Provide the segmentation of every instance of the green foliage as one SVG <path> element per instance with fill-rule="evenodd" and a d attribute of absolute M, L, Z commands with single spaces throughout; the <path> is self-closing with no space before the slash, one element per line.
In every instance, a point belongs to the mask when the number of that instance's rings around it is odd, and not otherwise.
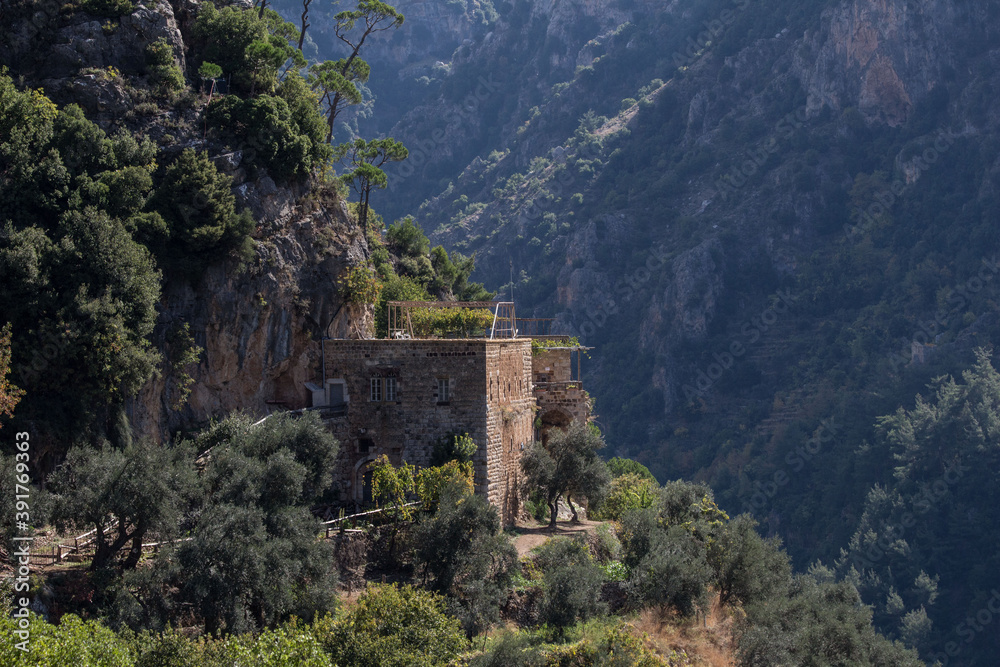
<path fill-rule="evenodd" d="M 748 616 L 738 640 L 738 656 L 740 665 L 777 664 L 818 665 L 842 664 L 846 661 L 859 665 L 873 666 L 887 664 L 916 667 L 923 664 L 912 651 L 906 650 L 901 644 L 889 642 L 871 628 L 871 611 L 861 601 L 855 588 L 847 583 L 819 583 L 809 576 L 799 576 L 793 582 L 787 594 L 766 600 L 747 609 Z"/>
<path fill-rule="evenodd" d="M 183 73 L 175 61 L 172 47 L 164 37 L 148 45 L 146 50 L 147 68 L 151 83 L 159 85 L 164 92 L 168 94 L 180 91 L 185 87 L 185 81 Z"/>
<path fill-rule="evenodd" d="M 385 338 L 388 334 L 387 302 L 392 301 L 417 301 L 430 300 L 430 296 L 424 287 L 411 278 L 397 276 L 392 270 L 391 265 L 386 264 L 386 272 L 390 274 L 383 284 L 375 314 L 376 322 L 376 336 Z"/>
<path fill-rule="evenodd" d="M 612 478 L 616 478 L 628 474 L 637 475 L 652 482 L 657 481 L 645 465 L 630 459 L 619 457 L 614 457 L 607 461 L 607 467 Z"/>
<path fill-rule="evenodd" d="M 7 638 L 0 646 L 0 665 L 30 665 L 40 667 L 60 667 L 73 664 L 83 667 L 131 667 L 135 660 L 135 654 L 128 641 L 118 636 L 111 630 L 92 620 L 84 621 L 71 613 L 63 616 L 59 625 L 51 625 L 33 613 L 30 617 L 28 630 L 30 639 L 27 653 L 15 648 L 15 631 L 19 629 L 18 620 L 5 615 L 0 618 L 0 634 Z"/>
<path fill-rule="evenodd" d="M 213 3 L 208 2 L 200 4 L 194 28 L 196 40 L 195 48 L 200 60 L 217 64 L 226 76 L 231 76 L 231 92 L 241 95 L 271 94 L 277 84 L 278 69 L 289 59 L 298 60 L 303 68 L 305 63 L 300 54 L 288 41 L 298 34 L 293 25 L 285 21 L 273 10 L 267 9 L 262 14 L 256 9 L 245 9 L 234 6 L 217 9 Z"/>
<path fill-rule="evenodd" d="M 592 506 L 588 512 L 589 517 L 598 520 L 620 520 L 628 511 L 644 509 L 651 506 L 656 500 L 658 487 L 655 481 L 633 473 L 625 473 L 612 479 L 604 496 L 599 505 Z"/>
<path fill-rule="evenodd" d="M 411 508 L 406 508 L 407 496 L 415 491 L 416 487 L 415 469 L 413 465 L 404 463 L 397 467 L 390 462 L 387 456 L 383 454 L 369 465 L 369 469 L 372 475 L 372 489 L 373 497 L 378 507 L 385 506 L 392 509 L 392 514 L 405 520 L 409 519 L 412 514 Z"/>
<path fill-rule="evenodd" d="M 917 396 L 913 409 L 901 409 L 877 419 L 878 433 L 895 458 L 895 478 L 885 486 L 875 486 L 868 494 L 855 532 L 837 563 L 837 571 L 855 583 L 866 602 L 873 605 L 876 626 L 890 636 L 903 638 L 910 645 L 924 649 L 948 642 L 951 630 L 983 604 L 949 605 L 936 604 L 939 582 L 949 581 L 947 588 L 965 600 L 975 600 L 980 593 L 1000 587 L 998 554 L 982 530 L 1000 521 L 998 513 L 997 473 L 1000 403 L 1000 374 L 995 369 L 987 352 L 978 350 L 974 366 L 963 373 L 960 381 L 940 376 L 928 387 L 929 397 Z"/>
<path fill-rule="evenodd" d="M 98 209 L 66 212 L 50 232 L 33 226 L 15 232 L 10 226 L 0 242 L 0 274 L 5 275 L 5 288 L 0 295 L 0 307 L 16 329 L 24 333 L 22 345 L 13 347 L 13 362 L 27 395 L 22 416 L 30 419 L 55 401 L 60 404 L 68 427 L 84 428 L 93 417 L 137 391 L 154 372 L 159 356 L 147 340 L 153 328 L 159 294 L 159 276 L 146 249 L 133 241 L 123 224 Z M 59 379 L 67 375 L 75 377 L 71 387 Z M 58 420 L 45 420 L 48 425 L 59 424 Z"/>
<path fill-rule="evenodd" d="M 93 15 L 114 18 L 125 15 L 131 14 L 135 9 L 135 3 L 131 0 L 82 0 L 81 6 L 83 10 Z"/>
<path fill-rule="evenodd" d="M 556 505 L 560 497 L 565 496 L 575 519 L 576 512 L 572 502 L 572 495 L 582 496 L 595 503 L 602 497 L 609 480 L 606 465 L 597 457 L 597 451 L 604 446 L 603 438 L 597 430 L 591 429 L 587 423 L 576 421 L 565 431 L 557 430 L 550 434 L 547 444 L 535 443 L 522 455 L 521 464 L 526 492 L 538 491 L 549 506 L 551 527 L 555 525 L 557 516 Z"/>
<path fill-rule="evenodd" d="M 578 338 L 574 337 L 567 337 L 565 338 L 532 338 L 531 341 L 533 354 L 537 355 L 549 348 L 572 347 L 576 347 L 580 345 Z"/>
<path fill-rule="evenodd" d="M 202 477 L 206 495 L 190 541 L 177 545 L 175 553 L 177 568 L 175 584 L 179 588 L 178 600 L 192 605 L 205 620 L 207 630 L 225 629 L 233 633 L 271 626 L 293 615 L 305 619 L 334 606 L 336 581 L 329 545 L 315 540 L 319 524 L 308 510 L 328 491 L 338 445 L 316 414 L 308 413 L 299 418 L 278 414 L 255 426 L 245 417 L 235 415 L 214 426 L 194 442 L 199 451 L 211 447 Z"/>
<path fill-rule="evenodd" d="M 359 223 L 363 229 L 367 229 L 370 194 L 373 189 L 384 189 L 388 183 L 386 173 L 380 168 L 389 162 L 397 162 L 406 159 L 409 151 L 399 142 L 391 138 L 367 141 L 359 138 L 352 143 L 339 146 L 335 156 L 341 160 L 346 158 L 349 162 L 351 170 L 340 177 L 343 182 L 352 187 L 359 196 Z"/>
<path fill-rule="evenodd" d="M 775 539 L 764 540 L 755 530 L 756 522 L 747 515 L 742 515 L 729 522 L 710 549 L 708 557 L 716 574 L 714 586 L 720 597 L 720 603 L 729 605 L 737 602 L 745 606 L 783 594 L 791 579 L 791 569 L 788 557 L 780 548 L 780 542 Z"/>
<path fill-rule="evenodd" d="M 422 338 L 434 336 L 441 337 L 453 336 L 468 337 L 476 337 L 488 334 L 494 320 L 494 313 L 488 309 L 446 308 L 412 308 L 410 312 L 410 321 L 413 326 L 414 336 Z"/>
<path fill-rule="evenodd" d="M 417 472 L 415 482 L 417 495 L 423 504 L 424 510 L 435 510 L 444 491 L 448 489 L 454 490 L 461 489 L 465 493 L 472 494 L 474 490 L 474 470 L 471 460 L 459 460 L 451 459 L 440 465 L 423 469 Z"/>
<path fill-rule="evenodd" d="M 9 322 L 0 329 L 0 418 L 12 416 L 14 409 L 23 396 L 24 391 L 12 383 L 9 379 L 11 353 L 10 349 L 11 341 L 11 326 Z"/>
<path fill-rule="evenodd" d="M 239 247 L 247 243 L 253 222 L 248 213 L 237 214 L 235 210 L 235 198 L 231 191 L 232 178 L 219 172 L 206 153 L 185 149 L 177 159 L 168 166 L 152 202 L 160 212 L 168 225 L 171 238 L 184 254 L 194 254 L 202 263 L 219 252 Z"/>
<path fill-rule="evenodd" d="M 656 605 L 667 605 L 683 616 L 689 616 L 697 611 L 706 612 L 709 604 L 709 587 L 712 582 L 713 571 L 708 562 L 704 545 L 690 533 L 682 528 L 676 526 L 654 531 L 651 536 L 648 553 L 633 567 L 628 586 L 630 600 L 635 606 Z"/>
<path fill-rule="evenodd" d="M 369 234 L 369 245 L 376 248 L 372 255 L 385 286 L 376 313 L 376 332 L 379 337 L 387 335 L 386 303 L 391 300 L 408 301 L 434 300 L 451 301 L 491 301 L 496 294 L 485 290 L 481 283 L 471 283 L 467 280 L 475 267 L 474 257 L 467 258 L 458 253 L 448 254 L 441 246 L 430 250 L 430 242 L 419 226 L 410 216 L 390 226 L 386 233 L 386 247 L 382 246 L 382 239 L 377 234 Z M 445 313 L 431 311 L 422 314 L 423 326 L 419 335 L 459 333 L 467 335 L 483 331 L 487 325 L 485 313 L 452 311 Z M 385 252 L 385 258 L 381 261 L 374 256 L 380 251 Z M 389 260 L 389 250 L 395 255 L 395 267 Z M 492 313 L 488 322 L 492 325 Z"/>
<path fill-rule="evenodd" d="M 342 297 L 346 303 L 363 305 L 374 304 L 378 301 L 382 286 L 374 270 L 366 265 L 359 265 L 351 268 L 344 279 L 339 282 Z"/>
<path fill-rule="evenodd" d="M 314 632 L 335 664 L 345 667 L 442 667 L 468 647 L 458 620 L 445 613 L 445 599 L 435 594 L 408 586 L 386 585 L 371 585 L 351 609 L 336 619 L 327 617 L 316 622 Z"/>
<path fill-rule="evenodd" d="M 506 599 L 511 578 L 517 567 L 517 553 L 508 537 L 500 531 L 500 520 L 497 510 L 482 497 L 473 495 L 471 485 L 471 464 L 452 463 L 452 468 L 465 467 L 469 474 L 463 479 L 444 485 L 440 491 L 440 501 L 433 516 L 420 522 L 413 532 L 416 565 L 435 590 L 449 595 L 454 609 L 470 637 L 481 632 L 499 620 L 499 609 Z"/>
<path fill-rule="evenodd" d="M 407 216 L 389 227 L 386 234 L 386 243 L 390 250 L 400 258 L 421 258 L 428 257 L 431 249 L 429 240 L 411 216 Z"/>
<path fill-rule="evenodd" d="M 155 567 L 141 567 L 120 577 L 106 576 L 98 584 L 101 609 L 114 624 L 156 630 L 176 621 L 181 613 L 213 632 L 243 633 L 274 626 L 292 616 L 307 618 L 335 607 L 336 581 L 329 544 L 316 540 L 320 525 L 308 509 L 327 496 L 338 445 L 314 413 L 297 418 L 281 414 L 256 424 L 250 418 L 236 414 L 212 426 L 194 440 L 168 448 L 141 443 L 121 450 L 74 450 L 58 478 L 63 518 L 115 528 L 100 534 L 94 568 L 111 563 L 121 545 L 139 544 L 148 533 L 168 541 L 183 531 L 188 538 L 161 547 Z M 135 566 L 139 556 L 133 549 L 120 564 L 125 569 Z M 199 462 L 200 474 L 196 476 L 194 452 L 202 452 Z"/>
<path fill-rule="evenodd" d="M 290 83 L 280 90 L 288 97 L 265 95 L 244 99 L 232 94 L 213 102 L 206 113 L 210 125 L 218 130 L 222 138 L 234 147 L 243 150 L 246 159 L 251 163 L 266 168 L 275 179 L 286 181 L 307 176 L 315 169 L 323 167 L 331 154 L 331 149 L 315 136 L 315 110 L 309 114 L 309 91 Z"/>
<path fill-rule="evenodd" d="M 206 61 L 199 66 L 198 72 L 199 77 L 206 81 L 213 81 L 222 78 L 223 74 L 222 68 L 217 64 Z"/>
<path fill-rule="evenodd" d="M 431 466 L 439 466 L 451 461 L 470 462 L 479 447 L 467 433 L 463 434 L 456 433 L 447 436 L 435 443 L 431 456 Z"/>
<path fill-rule="evenodd" d="M 544 595 L 540 617 L 546 623 L 554 627 L 560 632 L 570 625 L 604 613 L 607 607 L 600 601 L 600 593 L 604 578 L 603 570 L 592 561 L 587 545 L 579 539 L 552 538 L 537 550 L 536 560 L 543 573 L 543 587 Z"/>
<path fill-rule="evenodd" d="M 174 394 L 171 401 L 171 407 L 175 410 L 179 410 L 186 402 L 191 390 L 194 380 L 187 372 L 186 367 L 199 361 L 200 356 L 204 350 L 196 345 L 193 337 L 190 332 L 190 325 L 186 322 L 170 335 L 171 368 L 174 380 Z"/>
<path fill-rule="evenodd" d="M 91 565 L 93 570 L 111 566 L 124 547 L 131 548 L 120 564 L 125 569 L 135 568 L 141 556 L 141 544 L 153 533 L 164 539 L 172 538 L 178 529 L 180 520 L 196 494 L 197 487 L 191 447 L 165 447 L 143 440 L 120 449 L 115 449 L 107 445 L 98 451 L 80 447 L 71 450 L 52 483 L 58 495 L 55 516 L 60 523 L 97 531 L 95 536 L 96 552 Z"/>

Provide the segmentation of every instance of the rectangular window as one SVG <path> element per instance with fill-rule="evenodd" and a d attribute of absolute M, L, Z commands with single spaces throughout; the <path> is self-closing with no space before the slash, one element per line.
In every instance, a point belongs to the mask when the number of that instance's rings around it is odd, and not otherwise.
<path fill-rule="evenodd" d="M 366 438 L 361 438 L 358 442 L 358 448 L 359 454 L 365 455 L 369 453 L 373 447 L 373 440 Z"/>
<path fill-rule="evenodd" d="M 450 378 L 438 378 L 437 382 L 438 384 L 438 403 L 445 403 L 449 402 L 451 397 L 450 386 Z"/>
<path fill-rule="evenodd" d="M 395 402 L 397 399 L 397 377 L 387 377 L 385 380 L 385 400 L 388 402 Z"/>
<path fill-rule="evenodd" d="M 381 402 L 383 395 L 383 387 L 382 378 L 378 377 L 371 377 L 371 395 L 370 400 L 373 402 Z"/>

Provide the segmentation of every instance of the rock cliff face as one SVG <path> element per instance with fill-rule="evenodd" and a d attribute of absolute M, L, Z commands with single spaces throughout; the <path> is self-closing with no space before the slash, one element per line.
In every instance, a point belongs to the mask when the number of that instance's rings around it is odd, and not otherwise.
<path fill-rule="evenodd" d="M 174 430 L 202 425 L 210 419 L 239 410 L 261 415 L 276 409 L 309 407 L 305 384 L 320 378 L 321 338 L 359 338 L 371 335 L 374 325 L 372 308 L 344 302 L 338 282 L 353 267 L 367 262 L 367 242 L 341 203 L 332 199 L 325 201 L 306 191 L 279 188 L 267 177 L 258 181 L 238 183 L 235 189 L 242 204 L 251 209 L 259 223 L 256 256 L 243 270 L 226 263 L 212 266 L 196 286 L 181 280 L 166 283 L 158 330 L 159 342 L 168 361 L 161 376 L 150 382 L 132 405 L 129 414 L 138 433 L 163 438 Z M 196 344 L 204 350 L 197 364 L 172 372 L 169 361 L 178 351 L 170 349 L 170 334 L 187 322 Z M 179 395 L 180 371 L 193 379 L 192 391 L 181 410 L 173 406 Z"/>
<path fill-rule="evenodd" d="M 855 105 L 869 121 L 896 127 L 905 122 L 915 99 L 921 98 L 942 81 L 949 62 L 955 60 L 954 43 L 946 32 L 957 28 L 955 20 L 960 18 L 953 3 L 940 2 L 918 3 L 888 0 L 854 0 L 825 13 L 823 29 L 801 39 L 802 50 L 796 59 L 796 67 L 810 95 L 810 105 L 816 109 L 825 104 L 837 109 Z"/>
<path fill-rule="evenodd" d="M 635 373 L 634 386 L 657 389 L 658 397 L 643 404 L 650 433 L 679 418 L 683 384 L 700 368 L 680 360 L 709 335 L 739 330 L 742 322 L 765 310 L 778 281 L 795 279 L 814 253 L 829 251 L 829 224 L 838 228 L 850 217 L 845 202 L 857 174 L 895 165 L 911 184 L 925 171 L 903 163 L 913 151 L 879 155 L 869 164 L 848 161 L 853 133 L 867 143 L 904 133 L 921 147 L 943 130 L 959 135 L 990 137 L 1000 117 L 996 96 L 983 93 L 995 85 L 997 9 L 989 3 L 908 2 L 904 0 L 849 0 L 816 8 L 809 18 L 764 18 L 770 6 L 739 2 L 711 5 L 606 1 L 513 3 L 486 35 L 459 49 L 440 93 L 406 113 L 391 132 L 411 148 L 411 161 L 391 169 L 389 202 L 379 208 L 391 218 L 413 211 L 415 202 L 428 201 L 415 213 L 435 241 L 477 255 L 478 277 L 495 290 L 524 270 L 516 288 L 519 313 L 558 318 L 559 325 L 595 345 L 591 383 L 603 375 Z M 618 381 L 594 388 L 598 408 L 618 413 L 623 400 Z M 767 373 L 773 345 L 749 355 Z M 652 137 L 651 126 L 661 128 L 662 143 L 645 145 L 631 137 Z M 621 369 L 625 347 L 636 352 L 634 370 Z M 653 190 L 631 187 L 633 177 L 658 182 Z M 702 37 L 715 18 L 725 22 L 709 41 Z M 599 116 L 584 130 L 582 120 L 589 109 Z"/>
<path fill-rule="evenodd" d="M 153 101 L 145 72 L 147 47 L 163 38 L 172 48 L 176 63 L 184 70 L 187 51 L 184 36 L 191 25 L 198 3 L 191 1 L 146 0 L 130 14 L 112 19 L 66 10 L 57 2 L 19 3 L 0 9 L 10 29 L 2 32 L 4 61 L 30 85 L 42 88 L 57 104 L 80 104 L 87 116 L 110 133 L 121 127 L 148 136 L 167 146 L 159 161 L 168 162 L 181 147 L 207 151 L 221 170 L 231 175 L 238 208 L 250 210 L 256 224 L 254 253 L 244 266 L 236 267 L 231 259 L 221 258 L 196 278 L 164 276 L 160 314 L 153 341 L 165 359 L 158 374 L 126 407 L 136 435 L 166 440 L 175 430 L 195 428 L 236 409 L 263 415 L 278 407 L 299 408 L 308 405 L 304 383 L 319 378 L 321 337 L 343 338 L 368 336 L 374 327 L 372 308 L 345 303 L 338 281 L 353 267 L 367 263 L 369 254 L 365 237 L 338 197 L 314 184 L 278 185 L 262 171 L 249 178 L 240 153 L 220 154 L 222 147 L 204 142 L 197 110 L 187 106 L 159 108 L 152 114 L 134 114 L 137 100 Z M 174 367 L 181 354 L 175 334 L 186 324 L 202 353 L 196 365 Z M 182 387 L 190 383 L 191 394 L 181 405 Z"/>

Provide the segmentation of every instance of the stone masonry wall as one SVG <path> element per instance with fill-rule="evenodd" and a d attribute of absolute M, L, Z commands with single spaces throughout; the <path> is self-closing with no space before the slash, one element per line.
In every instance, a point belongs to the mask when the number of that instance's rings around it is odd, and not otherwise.
<path fill-rule="evenodd" d="M 535 382 L 567 382 L 572 380 L 572 351 L 568 349 L 549 349 L 539 348 L 533 355 L 531 365 Z"/>
<path fill-rule="evenodd" d="M 523 452 L 533 441 L 535 403 L 531 373 L 531 341 L 525 340 L 492 342 L 487 348 L 488 430 L 490 436 L 487 469 L 488 481 L 487 498 L 499 509 L 504 525 L 514 524 L 520 511 L 520 460 Z"/>
<path fill-rule="evenodd" d="M 570 380 L 573 376 L 573 350 L 569 349 L 551 348 L 536 350 L 532 360 L 532 366 L 534 385 L 534 394 L 541 425 L 539 436 L 544 442 L 547 431 L 552 427 L 565 428 L 570 422 L 579 420 L 586 421 L 591 417 L 591 405 L 589 396 L 583 388 L 581 382 Z"/>
<path fill-rule="evenodd" d="M 346 416 L 329 422 L 342 434 L 336 477 L 343 490 L 342 500 L 362 500 L 363 477 L 367 464 L 384 453 L 395 464 L 406 462 L 422 467 L 429 465 L 434 444 L 450 433 L 468 433 L 479 447 L 473 459 L 476 490 L 498 507 L 505 524 L 513 522 L 518 511 L 517 486 L 521 446 L 531 443 L 534 401 L 531 378 L 530 341 L 442 340 L 332 340 L 326 342 L 326 377 L 329 381 L 343 381 L 348 405 Z M 382 401 L 371 401 L 371 378 L 382 378 Z M 392 402 L 386 399 L 386 378 L 395 378 L 397 394 Z M 440 378 L 448 380 L 451 396 L 447 402 L 438 395 Z"/>

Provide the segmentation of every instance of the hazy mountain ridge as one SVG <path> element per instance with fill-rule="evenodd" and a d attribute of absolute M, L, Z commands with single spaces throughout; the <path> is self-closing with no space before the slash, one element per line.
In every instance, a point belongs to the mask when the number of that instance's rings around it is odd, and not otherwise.
<path fill-rule="evenodd" d="M 451 91 L 401 119 L 393 134 L 424 153 L 424 163 L 400 166 L 386 212 L 414 212 L 413 193 L 430 195 L 415 215 L 436 241 L 477 255 L 478 278 L 506 293 L 512 270 L 520 314 L 550 318 L 596 347 L 584 375 L 612 447 L 641 460 L 663 478 L 693 477 L 711 482 L 727 511 L 750 510 L 786 540 L 801 567 L 817 557 L 832 560 L 855 533 L 873 483 L 893 486 L 893 448 L 873 427 L 876 417 L 908 404 L 934 375 L 958 372 L 972 364 L 972 348 L 996 340 L 996 307 L 991 270 L 998 247 L 995 219 L 1000 211 L 997 106 L 1000 16 L 989 3 L 857 2 L 820 5 L 707 3 L 636 10 L 627 26 L 592 26 L 566 59 L 542 57 L 553 44 L 539 36 L 573 29 L 573 19 L 551 29 L 549 16 L 509 7 L 491 37 L 455 63 Z M 498 93 L 433 139 L 445 110 L 457 108 L 474 83 L 473 73 L 501 83 Z M 826 418 L 836 434 L 809 452 L 802 449 Z M 927 611 L 946 634 L 952 611 L 940 605 Z M 965 588 L 951 591 L 949 600 L 964 603 Z"/>

